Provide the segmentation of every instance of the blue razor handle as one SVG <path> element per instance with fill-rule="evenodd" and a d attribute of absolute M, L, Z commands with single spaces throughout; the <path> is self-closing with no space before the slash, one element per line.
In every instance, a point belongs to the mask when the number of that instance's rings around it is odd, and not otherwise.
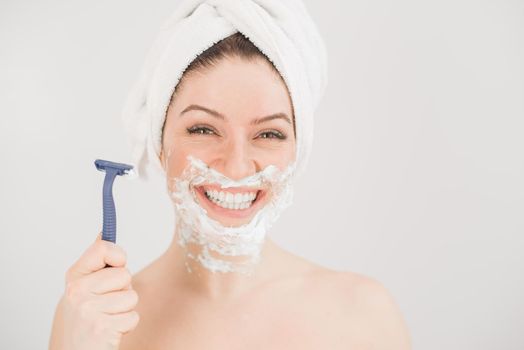
<path fill-rule="evenodd" d="M 133 168 L 133 166 L 121 163 L 109 162 L 111 161 L 97 159 L 94 163 L 97 169 L 106 173 L 103 186 L 103 222 L 102 239 L 111 242 L 116 243 L 116 214 L 114 201 L 112 192 L 112 188 L 116 175 L 120 176 L 128 174 Z"/>

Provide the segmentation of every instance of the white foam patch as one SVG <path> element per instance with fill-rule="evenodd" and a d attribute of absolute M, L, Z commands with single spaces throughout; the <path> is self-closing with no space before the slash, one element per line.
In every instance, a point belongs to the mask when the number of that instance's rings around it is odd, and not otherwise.
<path fill-rule="evenodd" d="M 131 180 L 133 179 L 137 179 L 138 178 L 138 174 L 136 170 L 135 165 L 133 168 L 125 171 L 125 175 L 124 177 Z"/>
<path fill-rule="evenodd" d="M 259 260 L 266 233 L 281 214 L 292 202 L 293 193 L 292 181 L 296 162 L 282 170 L 272 164 L 255 174 L 237 181 L 229 178 L 208 166 L 202 161 L 191 156 L 187 156 L 189 163 L 180 176 L 169 178 L 167 182 L 167 187 L 175 209 L 177 240 L 180 245 L 186 248 L 188 244 L 197 244 L 202 248 L 196 257 L 187 250 L 187 257 L 199 261 L 202 266 L 214 272 L 238 272 L 249 274 L 253 267 Z M 254 216 L 247 224 L 227 227 L 207 215 L 207 211 L 199 205 L 196 199 L 195 187 L 204 184 L 217 184 L 223 188 L 240 187 L 261 187 L 267 190 L 268 202 Z M 230 259 L 242 255 L 244 259 Z"/>

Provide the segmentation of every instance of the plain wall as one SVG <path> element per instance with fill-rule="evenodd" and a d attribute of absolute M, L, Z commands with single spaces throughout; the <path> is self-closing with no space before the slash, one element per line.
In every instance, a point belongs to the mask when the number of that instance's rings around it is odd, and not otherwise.
<path fill-rule="evenodd" d="M 524 348 L 524 121 L 524 1 L 443 0 L 439 1 L 380 0 L 366 1 L 305 1 L 307 5 L 325 40 L 329 57 L 329 86 L 316 115 L 315 141 L 308 169 L 296 187 L 294 205 L 286 211 L 269 235 L 285 248 L 329 268 L 361 272 L 380 281 L 392 292 L 407 322 L 416 349 L 496 349 L 515 350 Z M 47 349 L 55 306 L 64 289 L 64 272 L 94 240 L 101 228 L 103 175 L 92 164 L 98 158 L 122 162 L 131 161 L 120 118 L 123 103 L 160 25 L 176 6 L 177 1 L 51 1 L 5 0 L 0 3 L 0 163 L 2 167 L 0 186 L 1 237 L 0 242 L 0 349 Z M 118 218 L 118 242 L 128 253 L 130 269 L 135 273 L 162 253 L 171 241 L 174 217 L 161 177 L 148 182 L 117 179 L 114 188 Z"/>

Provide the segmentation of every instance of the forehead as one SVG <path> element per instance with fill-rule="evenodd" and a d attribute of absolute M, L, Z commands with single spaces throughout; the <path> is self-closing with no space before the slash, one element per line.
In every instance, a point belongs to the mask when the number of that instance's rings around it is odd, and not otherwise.
<path fill-rule="evenodd" d="M 243 115 L 256 117 L 257 116 L 283 112 L 292 117 L 292 103 L 285 84 L 278 74 L 264 60 L 249 61 L 238 58 L 229 58 L 222 60 L 214 66 L 202 71 L 195 71 L 184 77 L 183 87 L 177 95 L 173 102 L 178 113 L 189 104 L 199 104 L 221 112 L 227 116 Z"/>

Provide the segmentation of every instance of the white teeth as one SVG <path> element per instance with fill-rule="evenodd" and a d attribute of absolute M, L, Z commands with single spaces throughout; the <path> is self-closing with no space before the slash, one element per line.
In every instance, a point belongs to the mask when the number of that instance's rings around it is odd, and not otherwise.
<path fill-rule="evenodd" d="M 225 191 L 211 190 L 205 190 L 206 195 L 211 201 L 220 206 L 229 209 L 241 210 L 250 207 L 253 201 L 256 197 L 256 192 L 233 193 Z"/>
<path fill-rule="evenodd" d="M 234 201 L 235 203 L 239 203 L 242 202 L 243 195 L 240 193 L 236 193 L 234 196 Z"/>

